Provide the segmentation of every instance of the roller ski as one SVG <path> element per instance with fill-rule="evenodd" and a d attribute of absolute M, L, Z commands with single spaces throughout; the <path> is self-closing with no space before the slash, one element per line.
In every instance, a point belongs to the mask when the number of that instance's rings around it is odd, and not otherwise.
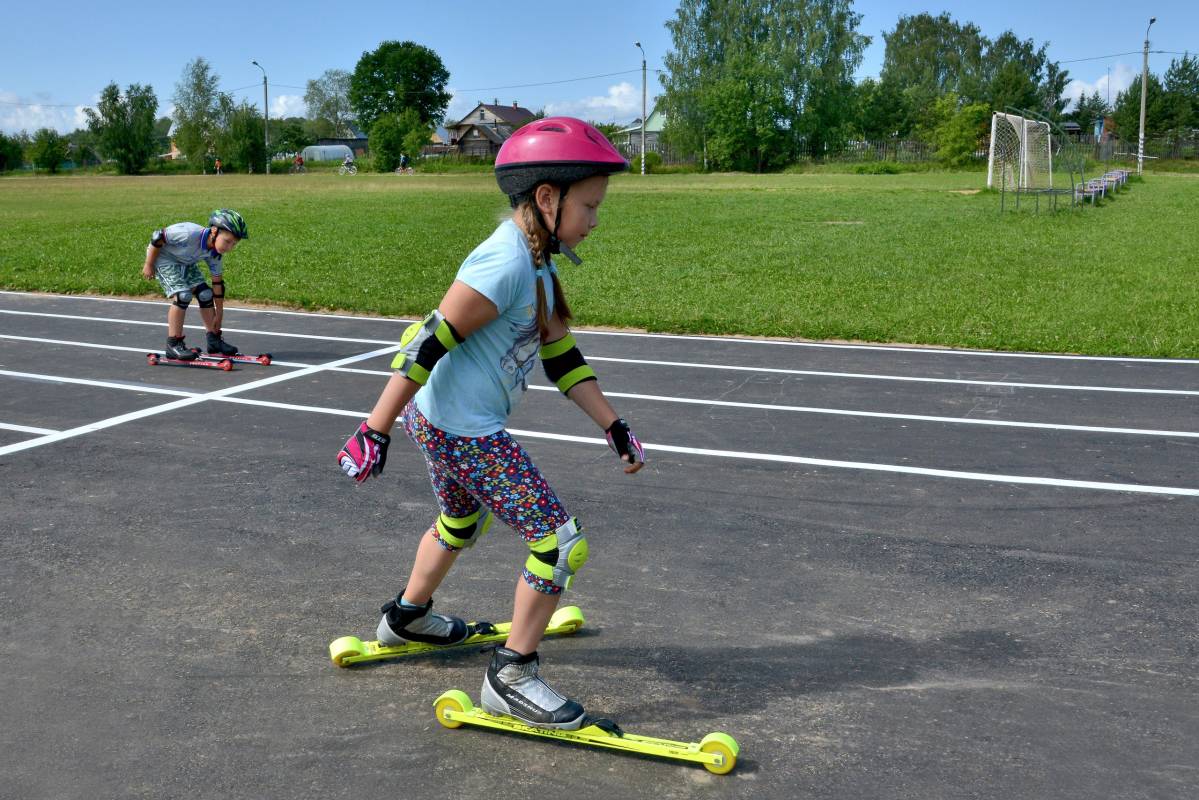
<path fill-rule="evenodd" d="M 253 363 L 268 367 L 272 362 L 272 355 L 268 353 L 256 355 L 251 355 L 239 353 L 235 353 L 227 355 L 204 353 L 197 349 L 192 349 L 197 356 L 197 360 L 209 362 L 225 360 L 240 363 Z"/>
<path fill-rule="evenodd" d="M 678 742 L 626 733 L 613 721 L 587 715 L 579 703 L 565 697 L 549 686 L 539 674 L 539 658 L 536 652 L 525 655 L 504 647 L 497 647 L 494 651 L 481 690 L 481 708 L 476 708 L 464 692 L 457 690 L 446 691 L 434 702 L 437 721 L 448 729 L 469 725 L 699 763 L 715 774 L 725 774 L 733 769 L 739 749 L 735 740 L 723 733 L 710 733 L 698 743 Z"/>
<path fill-rule="evenodd" d="M 434 635 L 427 637 L 429 641 L 404 640 L 390 631 L 386 625 L 390 609 L 398 600 L 385 605 L 377 636 L 378 640 L 368 641 L 352 636 L 339 637 L 328 646 L 332 663 L 340 667 L 347 667 L 366 662 L 410 656 L 457 647 L 468 647 L 506 641 L 510 630 L 511 622 L 493 623 L 484 621 L 464 623 L 462 629 L 444 632 L 444 638 Z M 550 620 L 544 635 L 570 635 L 583 626 L 584 618 L 580 609 L 574 606 L 566 606 L 557 610 Z M 442 621 L 454 618 L 439 617 Z"/>
<path fill-rule="evenodd" d="M 735 766 L 740 746 L 731 736 L 718 732 L 710 733 L 697 742 L 681 742 L 624 732 L 614 721 L 585 716 L 577 729 L 559 729 L 534 726 L 508 715 L 495 713 L 474 706 L 467 694 L 459 690 L 450 690 L 438 697 L 434 705 L 437 722 L 450 729 L 467 725 L 609 749 L 701 764 L 710 772 L 721 775 L 729 773 Z"/>
<path fill-rule="evenodd" d="M 256 363 L 267 367 L 271 362 L 271 354 L 261 354 L 254 356 L 240 353 L 237 347 L 224 340 L 221 331 L 214 332 L 207 332 L 206 337 L 207 352 L 202 352 L 197 348 L 192 348 L 200 360 L 217 360 L 226 359 L 237 362 L 246 363 Z"/>
<path fill-rule="evenodd" d="M 213 368 L 228 371 L 232 370 L 232 363 L 227 357 L 216 360 L 200 359 L 197 351 L 187 347 L 184 343 L 183 337 L 174 338 L 169 336 L 163 354 L 153 353 L 148 353 L 146 357 L 149 365 L 153 366 L 162 365 Z"/>

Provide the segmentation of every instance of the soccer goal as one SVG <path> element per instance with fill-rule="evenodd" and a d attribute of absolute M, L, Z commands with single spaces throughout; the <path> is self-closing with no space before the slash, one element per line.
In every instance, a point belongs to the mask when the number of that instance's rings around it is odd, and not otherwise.
<path fill-rule="evenodd" d="M 1031 191 L 1053 188 L 1052 138 L 1049 123 L 1009 113 L 995 112 L 992 119 L 988 164 L 987 184 L 988 188 L 996 186 L 1006 191 Z"/>

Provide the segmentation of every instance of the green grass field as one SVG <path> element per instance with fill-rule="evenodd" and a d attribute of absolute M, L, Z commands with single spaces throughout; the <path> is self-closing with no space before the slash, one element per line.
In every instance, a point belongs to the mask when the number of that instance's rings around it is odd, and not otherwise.
<path fill-rule="evenodd" d="M 563 282 L 579 323 L 677 332 L 756 335 L 1123 355 L 1199 357 L 1198 175 L 1153 174 L 1099 207 L 1071 212 L 999 215 L 997 194 L 977 192 L 986 176 L 963 172 L 872 176 L 826 174 L 621 176 L 613 180 L 597 231 L 580 248 L 584 266 L 563 265 Z M 147 296 L 157 288 L 139 276 L 151 229 L 181 220 L 203 221 L 211 207 L 230 206 L 245 214 L 252 236 L 225 260 L 231 300 L 404 316 L 422 314 L 435 306 L 462 260 L 508 211 L 490 175 L 419 176 L 310 174 L 299 176 L 236 176 L 6 178 L 0 182 L 0 286 L 11 289 Z"/>

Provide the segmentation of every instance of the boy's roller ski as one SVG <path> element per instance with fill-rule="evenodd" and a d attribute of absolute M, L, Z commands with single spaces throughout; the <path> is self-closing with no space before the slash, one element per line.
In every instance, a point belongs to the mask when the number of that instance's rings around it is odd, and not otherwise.
<path fill-rule="evenodd" d="M 710 733 L 697 742 L 679 742 L 627 733 L 609 719 L 589 719 L 587 725 L 577 730 L 565 730 L 534 727 L 509 716 L 493 714 L 474 706 L 467 694 L 459 690 L 449 690 L 435 700 L 435 711 L 438 722 L 449 729 L 468 725 L 653 756 L 702 764 L 709 771 L 716 774 L 726 774 L 734 768 L 739 751 L 739 745 L 731 736 L 718 732 Z"/>
<path fill-rule="evenodd" d="M 269 366 L 272 362 L 272 357 L 269 353 L 254 355 L 239 353 L 226 355 L 205 353 L 198 348 L 191 348 L 197 355 L 197 360 L 212 361 L 228 360 L 233 362 L 246 363 L 255 363 L 265 366 Z"/>
<path fill-rule="evenodd" d="M 199 359 L 189 360 L 173 358 L 159 353 L 146 353 L 147 363 L 152 366 L 163 365 L 189 367 L 197 367 L 218 369 L 227 372 L 233 369 L 232 361 L 227 357 L 221 357 L 217 360 Z"/>
<path fill-rule="evenodd" d="M 396 646 L 386 646 L 377 641 L 364 641 L 357 637 L 347 636 L 336 639 L 328 646 L 332 662 L 339 667 L 347 667 L 363 662 L 394 658 L 447 649 L 505 641 L 509 634 L 511 623 L 469 622 L 470 635 L 460 643 L 453 645 L 436 645 L 414 642 Z M 584 616 L 577 606 L 566 606 L 559 609 L 552 615 L 544 635 L 571 635 L 584 625 Z"/>

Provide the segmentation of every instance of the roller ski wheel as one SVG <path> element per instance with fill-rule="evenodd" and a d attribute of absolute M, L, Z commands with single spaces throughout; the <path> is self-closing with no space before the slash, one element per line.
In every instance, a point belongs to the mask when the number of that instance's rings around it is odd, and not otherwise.
<path fill-rule="evenodd" d="M 269 366 L 272 362 L 272 355 L 268 353 L 264 354 L 252 355 L 237 353 L 228 355 L 212 354 L 202 352 L 199 348 L 192 348 L 192 351 L 196 353 L 198 360 L 213 361 L 228 360 L 232 362 L 245 363 L 255 363 L 264 366 Z"/>
<path fill-rule="evenodd" d="M 475 706 L 466 693 L 459 690 L 450 690 L 438 697 L 434 704 L 437 721 L 446 728 L 454 729 L 466 725 L 552 739 L 669 759 L 701 764 L 711 773 L 722 775 L 734 770 L 740 747 L 734 738 L 724 733 L 716 732 L 704 736 L 700 742 L 680 742 L 625 732 L 611 720 L 588 718 L 584 726 L 576 730 L 565 730 L 534 727 L 509 716 L 493 714 Z"/>
<path fill-rule="evenodd" d="M 216 369 L 227 372 L 233 369 L 232 361 L 227 358 L 222 358 L 218 360 L 212 360 L 200 358 L 192 360 L 177 359 L 154 353 L 147 353 L 147 363 L 152 366 L 165 365 L 170 366 L 193 367 Z"/>
<path fill-rule="evenodd" d="M 384 645 L 378 641 L 366 641 L 354 636 L 339 637 L 329 645 L 329 653 L 333 664 L 339 667 L 347 667 L 366 662 L 402 657 L 437 651 L 506 641 L 512 623 L 468 622 L 469 635 L 461 642 L 451 645 L 436 645 L 413 642 L 395 646 Z M 577 606 L 566 606 L 557 610 L 551 618 L 544 635 L 571 635 L 584 625 L 584 616 Z"/>

